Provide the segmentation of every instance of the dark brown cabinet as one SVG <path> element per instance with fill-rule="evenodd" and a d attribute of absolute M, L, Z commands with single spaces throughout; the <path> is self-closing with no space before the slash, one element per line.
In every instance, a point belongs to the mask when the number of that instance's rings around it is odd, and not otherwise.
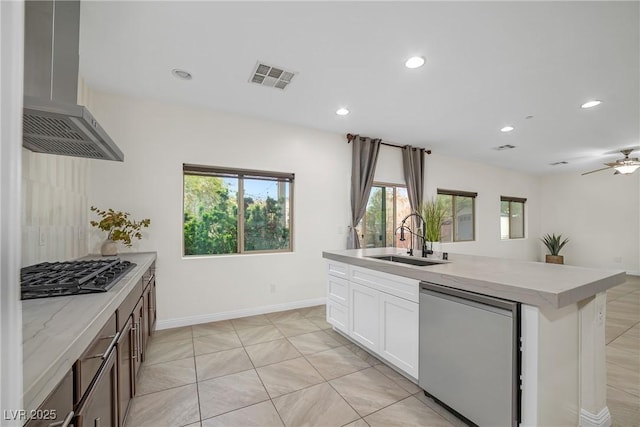
<path fill-rule="evenodd" d="M 120 337 L 117 346 L 118 391 L 118 420 L 120 426 L 124 426 L 124 422 L 127 415 L 130 403 L 134 395 L 133 382 L 133 344 L 134 340 L 133 329 L 133 319 L 130 315 L 127 321 L 122 328 L 120 332 Z"/>
<path fill-rule="evenodd" d="M 89 390 L 80 403 L 76 415 L 76 427 L 110 427 L 118 425 L 117 379 L 116 351 L 114 347 L 110 352 Z"/>

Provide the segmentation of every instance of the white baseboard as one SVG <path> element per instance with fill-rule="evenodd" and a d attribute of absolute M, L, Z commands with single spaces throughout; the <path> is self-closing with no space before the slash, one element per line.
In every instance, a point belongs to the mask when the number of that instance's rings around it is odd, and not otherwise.
<path fill-rule="evenodd" d="M 640 271 L 626 271 L 627 276 L 628 275 L 635 276 L 640 276 Z"/>
<path fill-rule="evenodd" d="M 611 426 L 612 422 L 611 416 L 607 406 L 605 406 L 598 414 L 594 414 L 582 408 L 580 412 L 580 427 L 607 427 Z"/>
<path fill-rule="evenodd" d="M 265 306 L 208 314 L 184 317 L 181 318 L 157 320 L 156 329 L 159 330 L 205 323 L 216 321 L 225 320 L 256 315 L 274 312 L 326 304 L 326 296 L 320 298 L 310 299 L 291 302 Z"/>

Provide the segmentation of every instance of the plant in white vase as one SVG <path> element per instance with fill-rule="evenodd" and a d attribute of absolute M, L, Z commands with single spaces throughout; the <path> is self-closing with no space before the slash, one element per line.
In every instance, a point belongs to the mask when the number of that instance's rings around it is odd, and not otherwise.
<path fill-rule="evenodd" d="M 91 205 L 91 211 L 96 212 L 97 215 L 102 218 L 100 221 L 90 221 L 91 225 L 100 229 L 108 233 L 106 241 L 101 245 L 101 255 L 106 256 L 117 255 L 117 241 L 122 241 L 125 246 L 132 247 L 132 238 L 142 239 L 141 228 L 147 228 L 150 224 L 150 219 L 145 219 L 138 221 L 130 220 L 128 212 L 116 211 L 110 208 L 107 210 L 102 210 Z"/>

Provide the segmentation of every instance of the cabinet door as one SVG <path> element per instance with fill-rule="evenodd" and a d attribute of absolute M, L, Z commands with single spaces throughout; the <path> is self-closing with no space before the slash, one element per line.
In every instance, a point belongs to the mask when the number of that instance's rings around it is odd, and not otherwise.
<path fill-rule="evenodd" d="M 414 378 L 418 379 L 418 346 L 419 334 L 418 330 L 419 320 L 419 304 L 384 293 L 380 293 L 380 344 L 379 351 L 381 356 Z"/>
<path fill-rule="evenodd" d="M 379 292 L 373 289 L 354 283 L 349 283 L 349 294 L 351 305 L 350 309 L 349 330 L 349 336 L 371 350 L 377 352 L 379 345 Z"/>
<path fill-rule="evenodd" d="M 148 286 L 144 289 L 142 300 L 143 306 L 141 315 L 142 319 L 141 326 L 142 324 L 141 334 L 141 338 L 142 360 L 144 363 L 146 355 L 146 350 L 149 339 L 150 324 L 149 321 L 149 307 L 150 287 Z"/>
<path fill-rule="evenodd" d="M 116 352 L 114 348 L 103 365 L 95 381 L 91 385 L 90 389 L 79 405 L 75 426 L 78 427 L 110 427 L 118 425 L 117 396 L 117 383 Z"/>
<path fill-rule="evenodd" d="M 133 397 L 133 382 L 134 378 L 133 373 L 133 341 L 134 339 L 132 331 L 133 321 L 132 317 L 130 316 L 121 331 L 120 339 L 117 344 L 118 385 L 118 403 L 119 425 L 124 427 L 124 422 L 126 417 L 130 402 Z"/>
<path fill-rule="evenodd" d="M 330 300 L 327 303 L 326 310 L 327 322 L 333 325 L 337 329 L 347 334 L 348 334 L 348 309 L 347 307 Z"/>
<path fill-rule="evenodd" d="M 150 285 L 149 283 L 148 305 L 148 321 L 149 327 L 148 334 L 150 338 L 155 330 L 156 319 L 157 317 L 156 310 L 156 285 L 155 276 L 153 276 Z"/>
<path fill-rule="evenodd" d="M 142 323 L 144 319 L 144 314 L 143 299 L 140 297 L 133 311 L 132 316 L 133 325 L 132 326 L 132 335 L 133 339 L 132 343 L 133 351 L 132 359 L 134 378 L 134 395 L 135 393 L 135 377 L 136 379 L 142 362 L 143 350 L 141 337 Z"/>

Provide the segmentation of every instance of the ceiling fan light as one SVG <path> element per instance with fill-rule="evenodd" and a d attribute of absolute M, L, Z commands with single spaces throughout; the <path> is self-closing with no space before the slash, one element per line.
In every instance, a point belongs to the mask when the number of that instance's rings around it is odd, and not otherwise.
<path fill-rule="evenodd" d="M 639 168 L 640 168 L 640 165 L 630 164 L 632 165 L 621 165 L 613 167 L 620 173 L 623 174 L 630 174 L 634 172 Z"/>

